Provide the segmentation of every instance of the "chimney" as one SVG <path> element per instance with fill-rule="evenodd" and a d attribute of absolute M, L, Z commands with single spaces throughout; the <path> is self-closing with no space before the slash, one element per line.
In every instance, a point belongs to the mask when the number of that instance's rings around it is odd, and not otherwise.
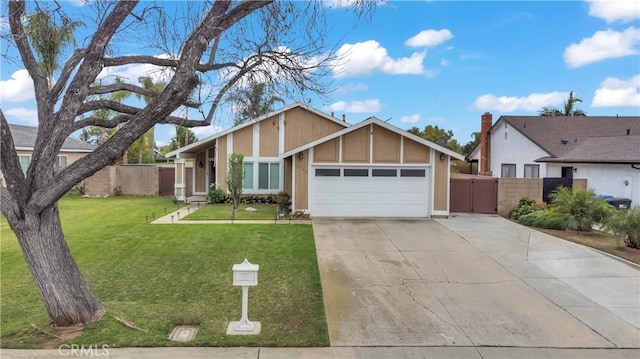
<path fill-rule="evenodd" d="M 478 170 L 478 174 L 491 176 L 492 175 L 490 158 L 491 160 L 491 155 L 490 130 L 492 126 L 492 114 L 486 111 L 481 117 L 481 123 L 480 146 L 480 161 Z"/>

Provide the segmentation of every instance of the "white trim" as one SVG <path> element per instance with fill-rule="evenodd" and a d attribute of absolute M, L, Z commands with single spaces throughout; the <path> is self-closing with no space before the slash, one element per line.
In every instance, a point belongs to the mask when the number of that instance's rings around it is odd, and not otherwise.
<path fill-rule="evenodd" d="M 296 206 L 296 201 L 295 203 L 296 195 L 295 197 L 296 187 L 296 156 L 292 156 L 292 174 L 291 195 L 291 200 L 292 212 Z"/>
<path fill-rule="evenodd" d="M 340 136 L 339 139 L 339 155 L 338 162 L 342 163 L 343 161 L 343 136 Z"/>
<path fill-rule="evenodd" d="M 287 157 L 301 151 L 318 145 L 348 133 L 352 132 L 370 124 L 376 124 L 390 131 L 401 135 L 430 148 L 434 149 L 459 160 L 465 160 L 464 156 L 448 149 L 398 128 L 374 117 L 371 117 L 366 120 L 359 123 L 335 132 L 321 138 L 298 147 L 280 155 L 283 157 Z"/>
<path fill-rule="evenodd" d="M 327 114 L 303 104 L 304 103 L 296 102 L 296 103 L 289 105 L 239 125 L 212 135 L 204 139 L 185 146 L 176 150 L 167 153 L 165 157 L 171 157 L 176 156 L 181 153 L 203 145 L 215 139 L 231 133 L 279 114 L 295 108 L 299 107 L 317 115 L 346 127 L 351 126 L 347 123 L 339 120 Z"/>
<path fill-rule="evenodd" d="M 431 217 L 436 216 L 449 216 L 450 214 L 450 212 L 448 211 L 431 211 Z"/>
<path fill-rule="evenodd" d="M 219 163 L 220 165 L 219 158 L 219 139 L 217 138 L 214 145 L 215 165 L 215 169 L 216 173 L 214 175 L 216 179 L 216 183 L 218 188 L 222 185 L 218 182 L 220 177 L 217 172 L 219 172 Z"/>
<path fill-rule="evenodd" d="M 314 198 L 312 189 L 313 177 L 314 179 L 312 168 L 312 159 L 314 154 L 313 147 L 308 149 L 308 154 L 307 152 L 308 157 L 307 161 L 308 165 L 307 172 L 308 176 L 307 183 L 307 206 L 306 210 L 311 214 L 313 213 L 313 209 L 311 207 L 313 204 L 313 200 Z M 300 209 L 299 207 L 295 210 Z"/>
<path fill-rule="evenodd" d="M 447 211 L 450 211 L 450 184 L 451 186 L 450 177 L 451 161 L 451 157 L 447 155 L 447 164 L 446 169 L 447 167 L 446 191 Z M 434 186 L 432 187 L 435 187 L 435 183 Z"/>
<path fill-rule="evenodd" d="M 233 133 L 229 133 L 227 136 L 227 164 L 229 156 L 233 153 Z"/>
<path fill-rule="evenodd" d="M 370 141 L 369 148 L 369 162 L 370 164 L 373 163 L 373 147 L 374 149 L 373 140 L 373 124 L 370 124 L 369 127 L 369 143 Z"/>
<path fill-rule="evenodd" d="M 252 142 L 252 156 L 255 157 L 259 157 L 260 155 L 260 125 L 261 124 L 257 123 L 253 125 Z"/>
<path fill-rule="evenodd" d="M 430 192 L 429 197 L 429 201 L 428 210 L 430 214 L 433 214 L 435 206 L 435 201 L 434 197 L 435 191 L 435 174 L 436 170 L 435 161 L 435 150 L 431 150 L 430 153 L 430 164 L 434 164 L 432 165 L 432 169 L 430 172 L 430 186 L 429 190 Z"/>
<path fill-rule="evenodd" d="M 281 112 L 279 116 L 278 123 L 279 134 L 278 139 L 278 153 L 280 154 L 284 153 L 285 149 L 285 112 Z"/>
<path fill-rule="evenodd" d="M 385 167 L 408 168 L 429 168 L 433 166 L 429 163 L 404 163 L 406 164 L 398 163 L 365 163 L 367 162 L 359 163 L 331 163 L 319 162 L 311 164 L 314 167 L 341 167 L 339 168 L 348 167 Z"/>
<path fill-rule="evenodd" d="M 400 158 L 399 162 L 402 164 L 404 163 L 403 159 L 404 151 L 404 136 L 400 136 Z"/>

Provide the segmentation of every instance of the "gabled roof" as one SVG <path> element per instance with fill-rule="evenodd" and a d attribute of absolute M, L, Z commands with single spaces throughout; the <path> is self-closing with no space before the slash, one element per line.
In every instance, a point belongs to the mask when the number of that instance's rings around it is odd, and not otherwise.
<path fill-rule="evenodd" d="M 13 138 L 15 148 L 18 150 L 32 150 L 35 146 L 37 136 L 38 128 L 34 127 L 14 124 L 9 124 L 9 128 Z M 64 142 L 60 151 L 77 152 L 91 152 L 95 150 L 96 146 L 74 138 L 68 137 Z"/>
<path fill-rule="evenodd" d="M 491 130 L 492 133 L 502 120 L 517 130 L 552 157 L 559 158 L 576 149 L 591 137 L 608 137 L 632 135 L 640 135 L 640 117 L 634 116 L 586 116 L 582 117 L 568 116 L 501 116 Z"/>
<path fill-rule="evenodd" d="M 640 135 L 622 135 L 624 136 L 601 137 L 590 137 L 580 142 L 571 150 L 558 157 L 544 157 L 535 161 L 538 162 L 584 163 L 604 163 L 627 164 L 640 164 Z"/>
<path fill-rule="evenodd" d="M 464 156 L 434 143 L 389 124 L 375 117 L 369 117 L 369 118 L 361 122 L 326 136 L 284 153 L 280 156 L 285 158 L 310 148 L 321 144 L 371 124 L 375 124 L 388 130 L 431 148 L 444 153 L 452 157 L 460 160 L 464 160 Z"/>
<path fill-rule="evenodd" d="M 266 119 L 287 111 L 298 107 L 318 115 L 346 127 L 351 126 L 347 123 L 337 119 L 332 116 L 317 110 L 313 108 L 298 102 L 288 106 L 279 109 L 226 130 L 217 133 L 206 138 L 180 148 L 170 152 L 165 155 L 167 158 L 174 157 L 183 152 L 198 152 L 211 146 L 211 143 L 216 139 L 254 124 L 262 121 Z"/>

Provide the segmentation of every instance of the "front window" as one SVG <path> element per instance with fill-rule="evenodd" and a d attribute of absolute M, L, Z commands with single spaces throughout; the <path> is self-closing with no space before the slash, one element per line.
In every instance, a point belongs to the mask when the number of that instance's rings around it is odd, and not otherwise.
<path fill-rule="evenodd" d="M 527 178 L 539 178 L 539 165 L 524 164 L 524 177 Z"/>
<path fill-rule="evenodd" d="M 280 175 L 279 167 L 279 163 L 259 163 L 258 189 L 279 189 L 279 173 Z"/>
<path fill-rule="evenodd" d="M 20 163 L 23 173 L 26 175 L 28 168 L 30 164 L 30 156 L 28 155 L 20 155 L 19 158 Z"/>
<path fill-rule="evenodd" d="M 501 177 L 505 178 L 509 177 L 511 178 L 515 178 L 516 176 L 516 165 L 514 164 L 502 164 L 501 169 L 502 167 L 502 172 Z"/>
<path fill-rule="evenodd" d="M 68 164 L 68 156 L 66 155 L 58 155 L 56 165 L 59 167 L 66 167 Z"/>
<path fill-rule="evenodd" d="M 243 183 L 243 189 L 248 190 L 252 190 L 253 188 L 253 163 L 251 162 L 244 162 L 243 165 L 244 170 Z"/>

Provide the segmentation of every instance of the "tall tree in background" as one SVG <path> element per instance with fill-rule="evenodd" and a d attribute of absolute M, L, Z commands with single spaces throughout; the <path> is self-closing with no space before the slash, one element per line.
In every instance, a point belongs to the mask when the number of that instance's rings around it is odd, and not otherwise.
<path fill-rule="evenodd" d="M 154 128 L 152 128 L 135 141 L 134 142 L 127 151 L 128 164 L 154 163 L 154 151 L 155 147 Z M 163 91 L 166 86 L 166 83 L 159 81 L 155 82 L 150 76 L 143 76 L 138 78 L 138 81 L 144 89 L 157 93 Z M 148 106 L 154 99 L 154 97 L 147 95 L 136 93 L 136 97 L 143 100 Z"/>
<path fill-rule="evenodd" d="M 252 119 L 254 119 L 273 111 L 274 104 L 278 102 L 285 104 L 284 100 L 268 91 L 265 83 L 255 82 L 250 85 L 250 86 L 239 89 L 229 97 L 234 102 L 233 105 L 237 108 L 237 114 L 234 120 L 234 127 Z"/>
<path fill-rule="evenodd" d="M 539 116 L 586 116 L 586 114 L 583 110 L 574 108 L 575 103 L 583 101 L 579 98 L 574 96 L 573 91 L 571 91 L 567 100 L 564 104 L 564 107 L 562 111 L 554 107 L 543 107 L 539 112 Z"/>
<path fill-rule="evenodd" d="M 172 151 L 185 146 L 188 144 L 194 143 L 198 140 L 194 132 L 190 129 L 186 127 L 175 125 L 175 129 L 176 133 L 174 137 L 172 138 L 170 143 L 169 148 Z"/>
<path fill-rule="evenodd" d="M 51 77 L 39 66 L 36 56 L 41 50 L 26 34 L 25 20 L 41 4 L 15 0 L 0 3 L 6 10 L 10 33 L 1 32 L 3 43 L 16 49 L 18 60 L 29 74 L 33 84 L 39 126 L 30 164 L 24 175 L 4 111 L 0 108 L 0 168 L 5 178 L 6 187 L 0 187 L 0 209 L 15 234 L 46 309 L 56 327 L 95 322 L 103 317 L 105 310 L 80 271 L 69 250 L 61 225 L 57 202 L 74 185 L 120 159 L 133 142 L 158 123 L 173 124 L 189 127 L 210 125 L 216 111 L 231 89 L 239 82 L 261 79 L 276 85 L 284 95 L 297 89 L 302 97 L 309 91 L 321 94 L 327 91 L 322 81 L 336 55 L 322 42 L 325 38 L 324 8 L 320 2 L 275 1 L 269 0 L 241 1 L 215 0 L 204 2 L 171 2 L 172 11 L 165 11 L 163 2 L 152 3 L 135 1 L 91 2 L 93 21 L 83 46 L 70 53 Z M 90 126 L 118 130 L 91 153 L 59 171 L 54 171 L 57 155 L 67 137 Z M 131 83 L 96 84 L 99 73 L 127 65 L 158 66 L 169 73 L 166 87 L 161 91 L 152 91 Z M 95 95 L 106 95 L 120 91 L 127 91 L 156 99 L 144 106 L 134 106 L 107 99 L 95 99 Z M 154 49 L 166 56 L 152 56 L 147 53 L 118 53 L 121 48 L 131 49 L 130 42 L 141 44 L 140 49 Z M 181 107 L 199 110 L 202 118 L 194 119 L 171 115 Z M 118 113 L 108 119 L 85 115 L 100 110 L 111 110 Z M 371 9 L 373 2 L 355 1 L 359 13 Z M 51 13 L 61 13 L 69 3 L 59 2 Z M 60 57 L 63 50 L 51 51 Z M 195 89 L 198 99 L 190 98 Z M 117 41 L 126 40 L 126 47 Z"/>
<path fill-rule="evenodd" d="M 481 134 L 480 132 L 473 132 L 471 135 L 472 139 L 471 141 L 467 143 L 461 148 L 462 152 L 460 152 L 466 156 L 470 155 L 473 150 L 480 144 Z"/>
<path fill-rule="evenodd" d="M 83 25 L 83 22 L 71 20 L 62 13 L 60 23 L 56 23 L 53 14 L 47 12 L 42 9 L 37 9 L 33 14 L 29 15 L 24 31 L 28 38 L 35 53 L 39 59 L 38 64 L 42 73 L 47 77 L 49 87 L 53 86 L 53 81 L 54 71 L 58 70 L 60 66 L 59 57 L 63 50 L 70 45 L 76 46 L 74 32 L 78 27 Z"/>
<path fill-rule="evenodd" d="M 440 128 L 436 125 L 426 125 L 423 131 L 416 127 L 409 128 L 408 132 L 432 142 L 436 144 L 439 140 L 444 142 L 443 146 L 458 153 L 462 153 L 462 149 L 456 139 L 452 139 L 454 135 L 452 130 L 445 130 Z"/>

